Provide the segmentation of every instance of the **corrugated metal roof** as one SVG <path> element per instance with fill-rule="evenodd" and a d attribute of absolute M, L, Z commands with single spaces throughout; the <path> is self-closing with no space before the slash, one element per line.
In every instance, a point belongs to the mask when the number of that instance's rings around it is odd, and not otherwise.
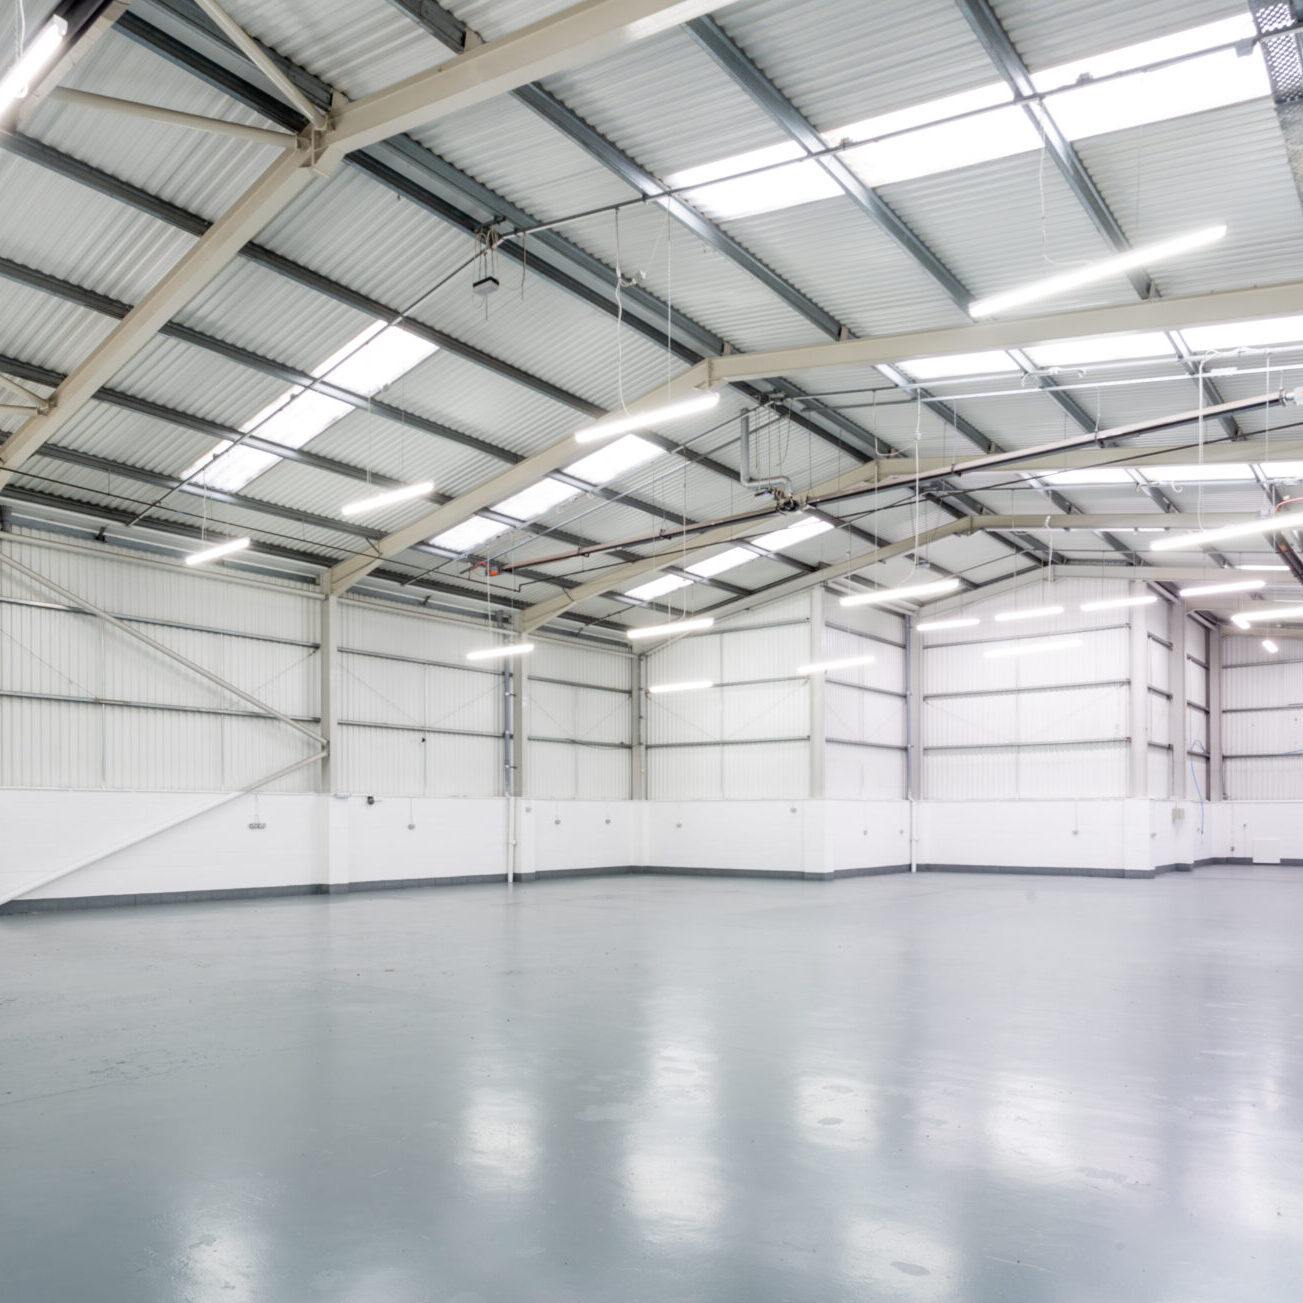
<path fill-rule="evenodd" d="M 224 7 L 247 32 L 354 99 L 369 94 L 447 60 L 448 51 L 401 11 L 383 0 L 277 0 L 273 5 L 261 0 L 227 0 Z"/>
<path fill-rule="evenodd" d="M 192 211 L 214 220 L 274 161 L 278 152 L 269 146 L 85 107 L 46 101 L 25 123 L 25 130 L 45 142 Z M 111 32 L 99 40 L 66 83 L 83 90 L 245 124 L 267 125 L 264 119 L 125 36 Z"/>
<path fill-rule="evenodd" d="M 139 299 L 195 241 L 191 236 L 15 155 L 0 152 L 0 193 L 21 196 L 21 202 L 0 204 L 0 251 L 11 260 L 132 304 Z"/>
<path fill-rule="evenodd" d="M 883 334 L 961 323 L 966 319 L 944 290 L 909 255 L 848 197 L 828 199 L 724 223 L 726 230 L 753 252 L 859 334 Z"/>
<path fill-rule="evenodd" d="M 285 390 L 284 382 L 195 346 L 160 336 L 151 340 L 110 382 L 111 387 L 184 412 L 238 428 Z"/>
<path fill-rule="evenodd" d="M 782 141 L 785 135 L 716 64 L 686 31 L 677 29 L 652 37 L 600 62 L 546 79 L 543 85 L 651 172 L 662 175 Z"/>
<path fill-rule="evenodd" d="M 487 40 L 494 39 L 569 8 L 570 0 L 455 0 L 444 5 Z"/>
<path fill-rule="evenodd" d="M 212 439 L 179 426 L 104 403 L 92 402 L 80 411 L 57 435 L 57 444 L 62 447 L 83 451 L 131 466 L 164 474 L 178 474 L 214 445 Z"/>
<path fill-rule="evenodd" d="M 228 265 L 177 315 L 180 323 L 306 372 L 314 369 L 374 322 L 374 318 L 251 262 L 238 259 Z"/>
<path fill-rule="evenodd" d="M 718 18 L 723 28 L 820 130 L 832 130 L 876 114 L 991 83 L 997 79 L 990 61 L 952 0 L 925 0 L 907 5 L 867 4 L 860 0 L 748 0 L 725 10 Z"/>
<path fill-rule="evenodd" d="M 112 327 L 112 320 L 90 310 L 5 279 L 0 279 L 0 353 L 26 362 L 60 371 L 68 371 L 93 349 Z"/>
<path fill-rule="evenodd" d="M 1244 6 L 1236 0 L 1122 0 L 1096 0 L 1084 6 L 1071 0 L 993 0 L 994 11 L 1031 70 L 1051 67 L 1096 52 L 1115 49 L 1244 12 Z"/>
<path fill-rule="evenodd" d="M 760 281 L 701 240 L 657 206 L 623 211 L 619 218 L 619 263 L 626 276 L 636 276 L 650 291 L 741 350 L 753 350 L 822 342 L 827 336 Z M 566 225 L 563 233 L 613 267 L 617 261 L 615 218 L 609 213 Z"/>
<path fill-rule="evenodd" d="M 1274 109 L 1268 101 L 1260 100 L 1079 142 L 1079 153 L 1133 242 L 1140 244 L 1221 221 L 1228 225 L 1227 237 L 1215 244 L 1153 267 L 1154 280 L 1165 295 L 1180 295 L 1289 280 L 1303 263 L 1303 215 Z"/>
<path fill-rule="evenodd" d="M 1012 288 L 1114 253 L 1097 231 L 1051 159 L 1038 151 L 884 187 L 880 194 L 976 296 Z M 1136 293 L 1122 274 L 1055 298 L 1053 311 L 1133 301 Z"/>
<path fill-rule="evenodd" d="M 411 133 L 417 141 L 493 190 L 547 221 L 633 196 L 636 192 L 518 100 L 501 98 L 458 113 Z"/>

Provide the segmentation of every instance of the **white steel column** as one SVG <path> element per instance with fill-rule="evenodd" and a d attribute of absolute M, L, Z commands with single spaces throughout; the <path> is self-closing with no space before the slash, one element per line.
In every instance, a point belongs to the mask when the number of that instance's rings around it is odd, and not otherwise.
<path fill-rule="evenodd" d="M 826 701 L 824 675 L 818 672 L 806 676 L 809 687 L 809 800 L 821 800 L 825 799 L 826 777 Z M 810 592 L 808 657 L 812 663 L 826 659 L 824 647 L 825 620 L 824 609 L 825 593 L 823 588 L 816 588 Z"/>
<path fill-rule="evenodd" d="M 1171 794 L 1173 801 L 1184 801 L 1188 794 L 1188 755 L 1190 746 L 1186 684 L 1187 662 L 1187 616 L 1182 602 L 1178 600 L 1168 604 L 1169 637 L 1172 647 L 1170 657 L 1171 696 L 1169 729 L 1172 746 Z"/>
<path fill-rule="evenodd" d="M 349 860 L 349 803 L 346 796 L 335 794 L 341 784 L 339 719 L 342 699 L 342 674 L 338 648 L 341 640 L 339 599 L 327 593 L 320 605 L 319 658 L 320 684 L 320 723 L 325 749 L 320 770 L 318 788 L 322 805 L 323 883 L 329 893 L 346 892 L 351 876 Z"/>
<path fill-rule="evenodd" d="M 630 769 L 630 798 L 635 801 L 646 801 L 647 786 L 644 717 L 644 694 L 643 689 L 645 666 L 642 654 L 634 654 L 631 660 L 630 732 L 631 744 Z"/>
<path fill-rule="evenodd" d="M 1208 676 L 1208 748 L 1209 754 L 1208 801 L 1220 801 L 1226 799 L 1223 748 L 1223 716 L 1222 712 L 1223 692 L 1224 626 L 1219 624 L 1209 635 Z"/>
<path fill-rule="evenodd" d="M 1148 795 L 1148 747 L 1149 739 L 1148 716 L 1148 626 L 1147 607 L 1134 607 L 1130 609 L 1129 700 L 1129 773 L 1128 796 L 1145 799 Z M 1143 584 L 1133 583 L 1130 588 L 1133 596 L 1144 596 L 1146 591 Z"/>

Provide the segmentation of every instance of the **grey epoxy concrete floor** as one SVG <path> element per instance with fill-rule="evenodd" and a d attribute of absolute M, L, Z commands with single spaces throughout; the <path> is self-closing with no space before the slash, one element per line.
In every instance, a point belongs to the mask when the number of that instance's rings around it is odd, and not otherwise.
<path fill-rule="evenodd" d="M 549 1303 L 562 1300 L 1028 1300 L 1187 1303 L 1299 1299 L 1303 1245 L 1303 870 L 1222 868 L 1145 882 L 927 876 L 820 883 L 633 878 L 494 887 L 3 918 L 0 932 L 0 1297 L 26 1302 Z"/>

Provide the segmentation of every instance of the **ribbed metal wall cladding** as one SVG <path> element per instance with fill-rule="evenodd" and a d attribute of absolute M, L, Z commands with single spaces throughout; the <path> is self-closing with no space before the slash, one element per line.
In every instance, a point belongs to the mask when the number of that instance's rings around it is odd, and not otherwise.
<path fill-rule="evenodd" d="M 1148 40 L 1204 23 L 1243 13 L 1243 6 L 1231 0 L 1148 0 L 1140 5 L 1131 0 L 1099 0 L 1087 6 L 1075 5 L 1068 0 L 994 0 L 993 9 L 1028 65 L 1034 70 L 1052 67 L 1090 53 L 1109 50 Z"/>
<path fill-rule="evenodd" d="M 423 743 L 421 733 L 358 727 L 345 727 L 342 731 L 342 750 L 338 786 L 351 793 L 395 797 L 426 795 L 452 797 L 487 797 L 500 795 L 502 788 L 501 743 L 495 739 L 429 736 Z"/>
<path fill-rule="evenodd" d="M 923 790 L 931 800 L 987 799 L 1116 798 L 1127 794 L 1128 750 L 1126 741 L 1099 743 L 1088 746 L 990 749 L 942 752 L 927 756 Z"/>
<path fill-rule="evenodd" d="M 530 768 L 529 786 L 532 797 L 547 800 L 627 800 L 630 792 L 630 752 L 611 748 L 588 748 L 543 741 L 530 742 L 529 762 Z"/>
<path fill-rule="evenodd" d="M 353 98 L 374 92 L 448 59 L 448 51 L 396 7 L 379 0 L 291 0 L 271 6 L 256 0 L 233 0 L 227 10 L 250 33 Z"/>
<path fill-rule="evenodd" d="M 716 15 L 721 24 L 820 130 L 833 131 L 869 116 L 994 82 L 991 62 L 952 0 L 924 0 L 906 5 L 846 0 L 747 0 Z"/>
<path fill-rule="evenodd" d="M 1239 760 L 1229 758 L 1224 764 L 1224 778 L 1227 800 L 1283 800 L 1297 801 L 1303 786 L 1303 756 L 1288 756 Z"/>
<path fill-rule="evenodd" d="M 826 745 L 824 791 L 827 800 L 876 800 L 902 798 L 906 795 L 906 774 L 904 752 L 860 747 L 843 746 L 831 741 Z"/>
<path fill-rule="evenodd" d="M 306 741 L 276 721 L 238 716 L 246 704 L 89 615 L 63 610 L 63 598 L 7 568 L 0 573 L 0 631 L 4 647 L 0 665 L 0 785 L 170 790 L 231 790 L 305 755 Z M 154 640 L 218 674 L 287 714 L 310 719 L 317 714 L 316 603 L 287 588 L 190 573 L 36 544 L 6 542 L 6 553 L 116 614 L 203 626 L 185 629 L 154 623 L 136 625 Z M 316 779 L 310 768 L 279 782 L 271 790 L 308 790 Z"/>
<path fill-rule="evenodd" d="M 1061 688 L 1030 693 L 1015 689 L 972 696 L 933 698 L 925 701 L 923 727 L 928 746 L 1011 746 L 1057 742 L 1068 744 L 1085 740 L 1124 740 L 1128 734 L 1128 694 L 1125 686 L 1105 685 L 1079 688 Z"/>
<path fill-rule="evenodd" d="M 809 793 L 808 745 L 800 743 L 746 745 L 717 748 L 662 748 L 647 752 L 647 780 L 649 797 L 659 800 L 801 799 Z"/>

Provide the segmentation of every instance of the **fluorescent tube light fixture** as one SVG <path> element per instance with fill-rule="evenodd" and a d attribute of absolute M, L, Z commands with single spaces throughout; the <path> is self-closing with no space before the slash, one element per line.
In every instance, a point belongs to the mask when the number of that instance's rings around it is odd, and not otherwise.
<path fill-rule="evenodd" d="M 1008 658 L 1064 650 L 1082 645 L 1082 639 L 1059 639 L 1048 642 L 1025 645 L 1015 644 L 988 649 L 985 653 L 985 658 Z"/>
<path fill-rule="evenodd" d="M 53 63 L 57 57 L 67 32 L 67 22 L 63 17 L 53 16 L 40 30 L 10 70 L 0 80 L 0 113 L 15 101 L 26 98 L 32 85 Z"/>
<path fill-rule="evenodd" d="M 1067 272 L 1044 278 L 1013 290 L 973 300 L 968 307 L 969 315 L 974 318 L 990 317 L 1011 309 L 1057 296 L 1116 275 L 1210 245 L 1224 238 L 1228 229 L 1223 223 L 1191 231 L 1169 239 L 1148 244 Z"/>
<path fill-rule="evenodd" d="M 638 430 L 650 428 L 661 423 L 708 411 L 717 406 L 720 400 L 718 390 L 698 393 L 638 412 L 615 414 L 602 419 L 576 432 L 575 439 L 581 443 L 593 442 Z"/>
<path fill-rule="evenodd" d="M 1048 606 L 1018 610 L 1012 610 L 996 613 L 993 618 L 997 622 L 1010 622 L 1028 620 L 1062 614 L 1065 607 L 1058 605 L 1050 605 Z"/>
<path fill-rule="evenodd" d="M 417 498 L 425 496 L 434 490 L 434 481 L 427 480 L 397 488 L 352 501 L 342 506 L 341 514 L 348 517 L 386 508 Z"/>
<path fill-rule="evenodd" d="M 1178 595 L 1184 598 L 1225 593 L 1232 593 L 1250 591 L 1265 587 L 1266 581 L 1261 579 L 1252 579 L 1194 586 L 1178 589 Z"/>
<path fill-rule="evenodd" d="M 1294 528 L 1303 527 L 1303 511 L 1276 513 L 1272 516 L 1239 524 L 1190 533 L 1168 534 L 1150 544 L 1149 551 L 1173 551 L 1199 548 L 1231 539 L 1244 538 L 1271 534 Z"/>
<path fill-rule="evenodd" d="M 1283 572 L 1288 571 L 1289 567 L 1284 564 L 1264 563 L 1266 564 L 1240 564 L 1235 566 L 1235 569 L 1242 571 L 1256 572 Z"/>
<path fill-rule="evenodd" d="M 1271 654 L 1275 654 L 1279 652 L 1279 646 L 1274 640 L 1268 639 L 1264 639 L 1261 644 L 1264 650 Z"/>
<path fill-rule="evenodd" d="M 924 583 L 849 595 L 840 598 L 841 607 L 853 607 L 915 599 L 932 596 L 939 596 L 957 591 L 960 586 L 959 578 L 951 578 Z"/>
<path fill-rule="evenodd" d="M 511 657 L 528 654 L 535 649 L 535 644 L 528 642 L 507 644 L 476 650 L 466 653 L 466 660 L 471 661 L 478 661 Z"/>
<path fill-rule="evenodd" d="M 714 686 L 713 680 L 693 680 L 677 682 L 649 685 L 647 691 L 651 694 L 665 694 L 708 689 Z"/>
<path fill-rule="evenodd" d="M 669 637 L 681 633 L 698 631 L 712 627 L 714 623 L 713 617 L 699 617 L 667 623 L 637 627 L 626 630 L 626 636 L 633 641 L 652 638 Z"/>
<path fill-rule="evenodd" d="M 1250 612 L 1242 612 L 1232 616 L 1232 621 L 1238 628 L 1247 629 L 1253 624 L 1279 619 L 1297 619 L 1303 616 L 1303 606 L 1267 608 Z"/>
<path fill-rule="evenodd" d="M 915 630 L 919 632 L 929 632 L 953 629 L 974 627 L 980 624 L 980 619 L 976 617 L 957 617 L 948 619 L 921 622 L 914 625 Z"/>
<path fill-rule="evenodd" d="M 1095 600 L 1082 603 L 1078 609 L 1083 612 L 1091 612 L 1151 605 L 1159 600 L 1155 595 L 1144 595 L 1127 597 Z"/>
<path fill-rule="evenodd" d="M 251 544 L 251 538 L 243 537 L 229 540 L 220 544 L 190 554 L 185 557 L 185 564 L 192 566 L 199 565 L 225 557 L 248 548 Z"/>
<path fill-rule="evenodd" d="M 804 517 L 785 527 L 755 537 L 750 540 L 754 545 L 768 552 L 776 553 L 823 534 L 834 528 L 832 522 L 814 517 Z"/>
<path fill-rule="evenodd" d="M 809 675 L 871 664 L 876 660 L 872 654 L 813 663 L 797 667 L 797 673 L 801 675 Z"/>

